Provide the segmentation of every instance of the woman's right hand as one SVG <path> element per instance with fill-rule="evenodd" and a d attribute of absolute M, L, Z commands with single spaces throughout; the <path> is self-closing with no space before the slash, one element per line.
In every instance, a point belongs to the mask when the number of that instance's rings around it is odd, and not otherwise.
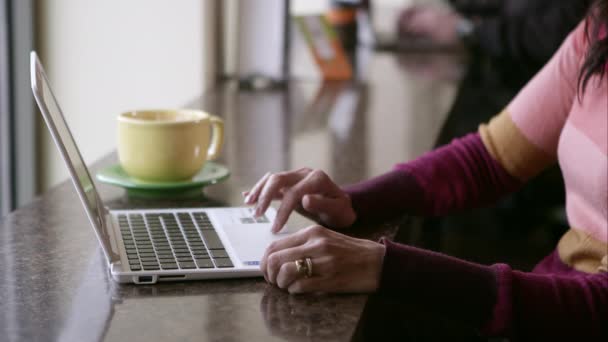
<path fill-rule="evenodd" d="M 243 193 L 245 197 L 245 203 L 249 205 L 255 205 L 255 215 L 262 215 L 268 208 L 272 200 L 278 199 L 282 200 L 271 230 L 275 233 L 281 230 L 287 221 L 292 211 L 296 210 L 322 224 L 330 227 L 339 228 L 348 227 L 355 222 L 356 216 L 349 196 L 336 185 L 326 173 L 320 170 L 314 170 L 307 168 L 304 168 L 292 171 L 275 173 L 268 173 L 258 181 L 252 189 Z"/>

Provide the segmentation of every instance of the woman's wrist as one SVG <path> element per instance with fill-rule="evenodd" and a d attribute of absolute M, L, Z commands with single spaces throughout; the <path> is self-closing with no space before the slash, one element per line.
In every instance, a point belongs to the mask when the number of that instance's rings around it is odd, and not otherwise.
<path fill-rule="evenodd" d="M 341 188 L 350 198 L 352 207 L 356 215 L 356 222 L 381 220 L 408 213 L 415 213 L 420 211 L 422 206 L 422 191 L 413 176 L 410 175 L 407 170 L 401 169 L 392 170 L 382 175 L 354 184 L 343 187 Z"/>

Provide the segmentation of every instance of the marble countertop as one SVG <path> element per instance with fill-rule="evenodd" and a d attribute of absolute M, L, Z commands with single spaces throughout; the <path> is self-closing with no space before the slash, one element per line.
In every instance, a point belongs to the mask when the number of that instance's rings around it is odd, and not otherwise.
<path fill-rule="evenodd" d="M 72 184 L 66 181 L 0 220 L 0 339 L 8 341 L 268 341 L 279 340 L 340 341 L 354 339 L 369 295 L 291 295 L 265 283 L 262 278 L 171 283 L 142 286 L 117 284 L 112 281 L 93 232 Z M 276 171 L 306 166 L 325 170 L 340 184 L 352 183 L 385 172 L 396 162 L 411 159 L 433 146 L 455 96 L 458 83 L 456 78 L 419 79 L 417 74 L 403 67 L 403 61 L 391 54 L 377 53 L 369 63 L 369 78 L 364 82 L 340 83 L 292 82 L 285 88 L 257 91 L 238 90 L 235 84 L 226 82 L 188 105 L 220 115 L 225 121 L 226 141 L 220 162 L 228 166 L 233 174 L 226 182 L 209 187 L 204 194 L 189 200 L 150 201 L 127 197 L 122 189 L 96 183 L 104 203 L 111 208 L 138 208 L 242 205 L 240 192 L 248 188 L 267 171 Z M 394 237 L 406 221 L 400 219 L 378 226 L 362 227 L 350 233 L 365 238 Z M 95 164 L 92 172 L 117 161 L 113 153 Z"/>

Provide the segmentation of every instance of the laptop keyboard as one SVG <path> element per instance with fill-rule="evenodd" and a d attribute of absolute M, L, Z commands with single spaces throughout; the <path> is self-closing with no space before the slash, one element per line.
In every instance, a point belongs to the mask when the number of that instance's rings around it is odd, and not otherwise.
<path fill-rule="evenodd" d="M 170 213 L 118 214 L 118 220 L 131 271 L 138 271 L 193 269 L 232 268 L 233 264 L 207 215 L 203 212 L 181 212 L 176 214 Z"/>

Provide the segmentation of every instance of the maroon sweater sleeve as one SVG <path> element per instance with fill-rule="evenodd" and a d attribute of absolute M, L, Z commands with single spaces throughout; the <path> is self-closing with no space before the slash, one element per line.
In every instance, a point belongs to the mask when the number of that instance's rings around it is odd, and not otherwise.
<path fill-rule="evenodd" d="M 492 203 L 500 197 L 521 187 L 521 182 L 508 174 L 504 169 L 487 151 L 478 133 L 472 133 L 447 145 L 432 151 L 410 162 L 396 165 L 395 169 L 383 175 L 344 188 L 351 198 L 358 220 L 370 220 L 385 219 L 394 215 L 406 213 L 422 215 L 442 215 L 455 211 Z"/>
<path fill-rule="evenodd" d="M 577 272 L 569 274 L 538 274 L 515 271 L 505 264 L 485 266 L 469 262 L 438 253 L 398 244 L 385 240 L 386 250 L 379 292 L 414 298 L 417 303 L 423 303 L 433 309 L 452 308 L 464 320 L 476 325 L 484 335 L 496 335 L 507 336 L 520 340 L 546 340 L 595 341 L 608 339 L 608 273 L 588 274 Z"/>

